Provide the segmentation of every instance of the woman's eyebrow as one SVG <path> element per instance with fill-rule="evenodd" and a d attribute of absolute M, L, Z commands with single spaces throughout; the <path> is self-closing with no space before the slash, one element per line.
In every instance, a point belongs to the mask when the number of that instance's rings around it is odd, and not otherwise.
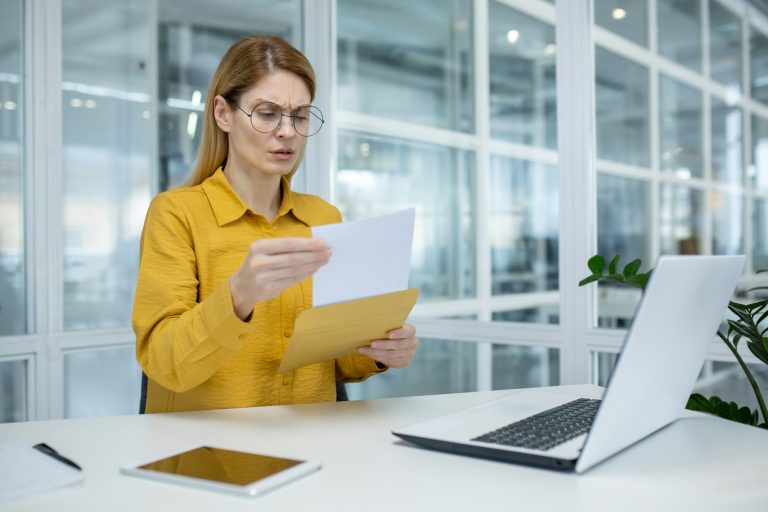
<path fill-rule="evenodd" d="M 269 99 L 263 98 L 254 98 L 251 105 L 256 106 L 261 103 L 272 103 L 276 105 L 281 108 L 286 109 L 286 107 L 275 101 Z M 294 107 L 292 111 L 295 111 L 304 108 L 310 107 L 311 103 L 304 104 Z"/>

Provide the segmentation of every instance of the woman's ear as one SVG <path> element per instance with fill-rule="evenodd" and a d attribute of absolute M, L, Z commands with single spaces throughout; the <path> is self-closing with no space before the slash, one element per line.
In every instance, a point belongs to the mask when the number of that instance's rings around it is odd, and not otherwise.
<path fill-rule="evenodd" d="M 213 110 L 214 119 L 221 130 L 227 133 L 231 132 L 232 116 L 233 112 L 228 102 L 221 95 L 217 95 L 214 99 Z"/>

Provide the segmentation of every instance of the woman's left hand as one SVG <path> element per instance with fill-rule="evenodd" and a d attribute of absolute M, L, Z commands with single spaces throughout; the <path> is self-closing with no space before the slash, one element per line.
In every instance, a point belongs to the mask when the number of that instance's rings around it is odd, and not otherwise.
<path fill-rule="evenodd" d="M 408 365 L 412 359 L 419 343 L 415 335 L 416 331 L 415 327 L 409 324 L 405 324 L 401 327 L 388 332 L 388 339 L 372 340 L 369 345 L 359 348 L 359 353 L 370 357 L 376 361 L 392 368 L 402 368 Z"/>

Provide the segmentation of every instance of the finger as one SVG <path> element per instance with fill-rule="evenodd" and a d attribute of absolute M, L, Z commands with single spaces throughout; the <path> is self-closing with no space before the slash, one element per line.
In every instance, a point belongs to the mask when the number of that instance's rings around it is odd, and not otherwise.
<path fill-rule="evenodd" d="M 307 265 L 317 265 L 318 268 L 327 263 L 330 254 L 324 253 L 311 253 L 303 252 L 301 253 L 295 253 L 276 255 L 270 255 L 256 254 L 250 256 L 247 264 L 250 271 L 256 274 L 266 274 L 271 271 L 286 269 L 295 269 Z"/>
<path fill-rule="evenodd" d="M 383 340 L 372 340 L 369 345 L 371 348 L 383 350 L 400 351 L 410 349 L 415 349 L 418 343 L 415 337 L 408 337 L 410 338 Z"/>
<path fill-rule="evenodd" d="M 251 249 L 262 254 L 276 254 L 298 252 L 316 252 L 330 249 L 324 240 L 317 238 L 286 237 L 284 238 L 273 238 L 256 240 L 251 245 Z"/>
<path fill-rule="evenodd" d="M 415 335 L 416 330 L 414 326 L 410 324 L 405 324 L 399 328 L 389 331 L 388 334 L 389 339 L 406 338 L 411 337 Z"/>
<path fill-rule="evenodd" d="M 258 260 L 267 268 L 273 269 L 296 268 L 306 265 L 311 265 L 315 264 L 321 266 L 327 263 L 330 257 L 330 253 L 324 251 L 320 252 L 306 252 L 284 253 L 272 255 L 268 255 Z"/>
<path fill-rule="evenodd" d="M 287 280 L 294 279 L 298 281 L 302 281 L 314 273 L 322 266 L 322 262 L 312 262 L 300 266 L 272 269 L 259 273 L 255 278 L 264 283 L 276 280 Z"/>
<path fill-rule="evenodd" d="M 369 355 L 372 359 L 389 367 L 394 368 L 402 368 L 408 365 L 412 360 L 414 354 L 403 354 L 396 356 L 381 356 Z"/>
<path fill-rule="evenodd" d="M 389 361 L 393 361 L 395 362 L 405 360 L 410 360 L 413 356 L 415 352 L 415 348 L 400 350 L 377 349 L 369 346 L 359 347 L 358 352 L 364 355 L 366 355 L 376 360 L 389 365 Z"/>

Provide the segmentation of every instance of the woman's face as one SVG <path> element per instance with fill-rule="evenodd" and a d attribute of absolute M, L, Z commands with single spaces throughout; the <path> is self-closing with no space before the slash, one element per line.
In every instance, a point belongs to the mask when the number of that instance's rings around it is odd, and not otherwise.
<path fill-rule="evenodd" d="M 267 175 L 287 175 L 297 164 L 306 144 L 306 139 L 295 131 L 292 118 L 285 116 L 300 114 L 300 108 L 310 106 L 310 93 L 303 80 L 296 74 L 283 70 L 278 70 L 244 92 L 238 102 L 239 107 L 227 103 L 223 98 L 217 97 L 215 111 L 217 123 L 222 130 L 229 133 L 229 152 L 227 167 L 233 165 L 248 173 L 254 172 Z M 284 115 L 278 127 L 265 133 L 264 119 L 268 119 L 270 112 L 265 103 L 271 103 L 277 105 Z M 280 117 L 279 111 L 271 111 L 275 124 Z M 253 126 L 250 119 L 245 113 L 252 114 Z M 258 126 L 262 132 L 255 129 L 253 125 Z M 253 109 L 261 104 L 258 110 Z"/>

